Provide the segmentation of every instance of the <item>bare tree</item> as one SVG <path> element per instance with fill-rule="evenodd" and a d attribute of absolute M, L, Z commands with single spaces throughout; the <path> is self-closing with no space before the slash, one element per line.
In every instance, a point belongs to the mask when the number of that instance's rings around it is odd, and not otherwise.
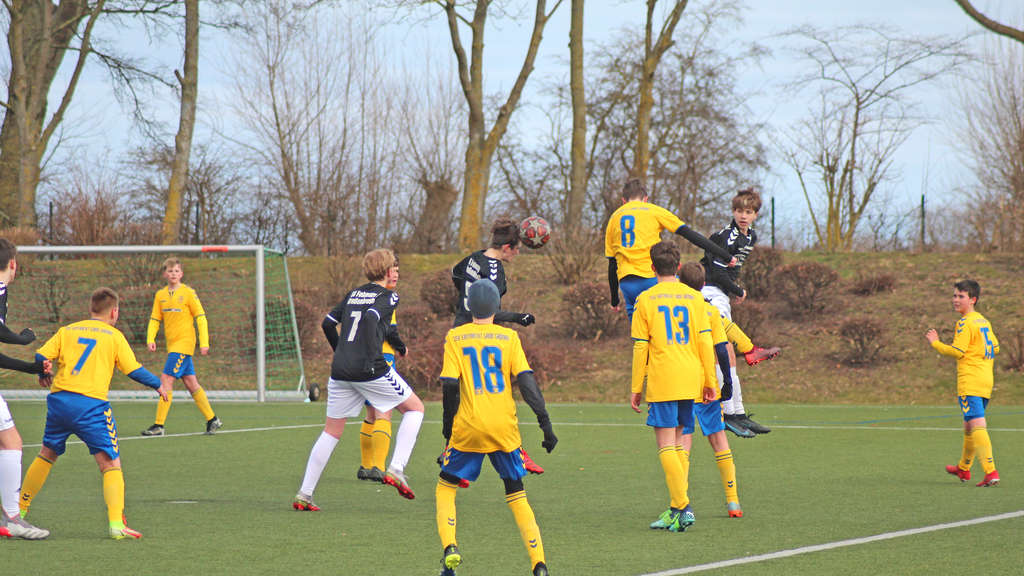
<path fill-rule="evenodd" d="M 6 100 L 0 102 L 5 112 L 0 135 L 0 218 L 5 224 L 35 226 L 36 220 L 35 207 L 36 191 L 40 178 L 41 164 L 48 146 L 70 103 L 91 48 L 92 32 L 106 1 L 67 0 L 55 5 L 48 0 L 2 0 L 10 21 L 7 36 L 11 67 Z M 77 58 L 58 105 L 51 115 L 47 113 L 48 96 L 63 59 L 68 50 L 77 52 Z M 78 34 L 83 21 L 84 29 Z"/>
<path fill-rule="evenodd" d="M 386 73 L 374 35 L 380 25 L 355 10 L 350 15 L 331 11 L 331 6 L 304 7 L 302 3 L 274 0 L 258 4 L 247 14 L 251 32 L 240 38 L 240 51 L 236 54 L 235 91 L 230 104 L 244 128 L 234 139 L 283 196 L 297 224 L 295 234 L 306 253 L 321 255 L 360 251 L 404 234 L 395 215 L 409 200 L 400 190 L 400 160 L 404 155 L 397 126 L 399 114 L 390 77 Z"/>
<path fill-rule="evenodd" d="M 650 156 L 650 131 L 651 112 L 654 106 L 653 92 L 656 72 L 662 57 L 672 46 L 674 32 L 688 3 L 688 0 L 672 0 L 669 11 L 660 25 L 656 39 L 654 35 L 657 0 L 646 0 L 647 7 L 644 31 L 643 55 L 639 85 L 639 103 L 636 110 L 636 138 L 633 162 L 632 175 L 646 180 Z"/>
<path fill-rule="evenodd" d="M 404 248 L 421 254 L 455 249 L 457 230 L 452 224 L 453 209 L 459 196 L 459 184 L 463 166 L 458 157 L 466 150 L 466 135 L 461 123 L 465 117 L 465 104 L 450 68 L 434 73 L 429 56 L 421 74 L 407 73 L 401 108 L 403 135 L 410 154 L 409 179 L 416 184 L 423 197 L 418 210 L 404 212 L 403 216 L 414 229 Z"/>
<path fill-rule="evenodd" d="M 794 90 L 811 89 L 816 103 L 811 113 L 784 134 L 783 155 L 800 182 L 818 244 L 823 250 L 850 250 L 858 226 L 879 187 L 894 177 L 892 166 L 895 153 L 915 128 L 926 121 L 916 111 L 907 94 L 910 88 L 929 82 L 956 69 L 969 59 L 962 39 L 905 37 L 901 31 L 883 25 L 843 27 L 828 31 L 805 26 L 784 34 L 795 42 L 804 72 L 787 87 Z"/>
<path fill-rule="evenodd" d="M 199 0 L 185 0 L 184 73 L 174 72 L 180 86 L 180 102 L 179 125 L 175 140 L 174 158 L 168 189 L 162 226 L 161 238 L 162 244 L 173 244 L 178 241 L 183 191 L 187 185 L 193 134 L 195 125 L 198 90 L 199 20 Z"/>
<path fill-rule="evenodd" d="M 1018 251 L 1024 248 L 1024 50 L 1021 45 L 1004 42 L 987 55 L 988 64 L 961 88 L 955 129 L 976 182 L 968 188 L 967 195 L 971 200 L 966 207 L 965 222 L 974 230 L 977 243 L 999 250 Z"/>
<path fill-rule="evenodd" d="M 995 33 L 1017 41 L 1018 42 L 1024 43 L 1024 30 L 1003 24 L 988 17 L 975 8 L 970 0 L 954 0 L 964 11 L 969 16 L 979 24 L 985 28 Z"/>
<path fill-rule="evenodd" d="M 563 222 L 568 230 L 573 230 L 581 226 L 583 207 L 586 195 L 587 180 L 586 153 L 587 113 L 584 74 L 584 56 L 583 37 L 584 15 L 584 0 L 571 0 L 570 43 L 570 86 L 572 110 L 571 167 L 569 186 L 569 196 Z"/>
<path fill-rule="evenodd" d="M 546 0 L 535 0 L 534 20 L 529 42 L 520 70 L 504 101 L 499 108 L 490 129 L 486 128 L 483 79 L 484 65 L 484 39 L 487 21 L 494 0 L 476 0 L 468 3 L 473 10 L 460 11 L 456 0 L 432 0 L 433 4 L 440 6 L 446 15 L 451 40 L 459 71 L 459 79 L 468 109 L 468 143 L 465 155 L 464 186 L 459 228 L 459 244 L 461 249 L 468 250 L 478 246 L 481 240 L 482 222 L 493 156 L 508 127 L 512 115 L 517 107 L 526 83 L 531 74 L 547 21 L 563 1 L 557 0 L 549 11 Z M 460 34 L 460 25 L 467 26 L 471 32 L 470 50 L 468 55 Z"/>

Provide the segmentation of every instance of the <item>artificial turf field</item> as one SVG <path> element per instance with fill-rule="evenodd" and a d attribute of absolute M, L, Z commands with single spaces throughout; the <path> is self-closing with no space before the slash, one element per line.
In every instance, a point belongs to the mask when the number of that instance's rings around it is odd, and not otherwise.
<path fill-rule="evenodd" d="M 553 454 L 545 454 L 530 409 L 520 406 L 525 445 L 547 473 L 526 478 L 526 490 L 540 526 L 552 575 L 727 574 L 731 576 L 865 574 L 1021 574 L 1024 565 L 1024 408 L 990 405 L 988 423 L 1003 484 L 995 488 L 976 488 L 947 475 L 942 466 L 956 462 L 961 444 L 961 421 L 954 401 L 945 407 L 759 405 L 757 419 L 775 431 L 748 441 L 729 436 L 737 464 L 743 519 L 727 519 L 721 484 L 709 445 L 696 437 L 690 471 L 690 496 L 698 522 L 682 535 L 646 528 L 667 505 L 668 498 L 651 430 L 625 405 L 553 405 L 549 407 L 560 442 Z M 300 482 L 308 452 L 322 425 L 324 404 L 213 402 L 226 427 L 213 438 L 197 434 L 204 422 L 190 401 L 175 402 L 166 437 L 142 439 L 136 434 L 151 423 L 156 402 L 115 402 L 126 481 L 128 524 L 145 534 L 141 541 L 109 541 L 99 475 L 84 445 L 70 444 L 33 505 L 29 520 L 53 531 L 47 541 L 0 540 L 1 563 L 11 574 L 200 574 L 214 576 L 265 574 L 311 575 L 328 574 L 430 575 L 438 572 L 440 549 L 434 518 L 433 494 L 440 446 L 439 405 L 431 404 L 408 470 L 416 500 L 404 500 L 390 487 L 358 481 L 358 424 L 349 424 L 314 496 L 322 512 L 294 512 L 289 505 Z M 496 474 L 486 465 L 480 480 L 458 494 L 459 545 L 464 557 L 459 576 L 530 574 L 529 563 Z M 25 442 L 25 470 L 39 448 L 45 409 L 41 402 L 8 402 Z M 948 527 L 942 525 L 976 518 L 978 523 Z M 974 481 L 981 480 L 980 465 L 974 464 Z"/>

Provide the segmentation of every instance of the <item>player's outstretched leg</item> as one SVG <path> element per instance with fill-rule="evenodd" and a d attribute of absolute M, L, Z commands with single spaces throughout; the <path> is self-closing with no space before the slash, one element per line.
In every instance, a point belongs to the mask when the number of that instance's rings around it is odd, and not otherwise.
<path fill-rule="evenodd" d="M 424 417 L 422 401 L 413 393 L 409 398 L 397 407 L 402 413 L 402 420 L 399 426 L 393 455 L 384 478 L 382 482 L 396 488 L 401 496 L 410 500 L 415 498 L 404 472 L 417 438 Z"/>
<path fill-rule="evenodd" d="M 761 348 L 763 347 L 755 346 L 753 348 L 744 354 L 745 359 L 748 366 L 754 366 L 766 360 L 772 359 L 778 356 L 781 352 L 781 348 L 777 347 Z"/>
<path fill-rule="evenodd" d="M 544 474 L 544 469 L 533 461 L 524 448 L 520 447 L 520 452 L 523 459 L 525 469 L 532 474 Z"/>

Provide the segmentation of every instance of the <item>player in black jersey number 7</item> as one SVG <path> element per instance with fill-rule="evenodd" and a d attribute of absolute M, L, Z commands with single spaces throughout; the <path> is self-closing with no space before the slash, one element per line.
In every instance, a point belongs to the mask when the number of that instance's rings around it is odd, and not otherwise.
<path fill-rule="evenodd" d="M 366 254 L 361 267 L 370 282 L 350 292 L 324 319 L 322 328 L 334 351 L 327 389 L 328 393 L 325 428 L 311 450 L 301 487 L 292 504 L 296 510 L 320 510 L 312 501 L 313 491 L 344 429 L 345 419 L 358 416 L 366 400 L 381 414 L 397 408 L 403 415 L 396 438 L 394 452 L 383 482 L 394 486 L 404 498 L 413 499 L 414 495 L 405 478 L 404 470 L 416 441 L 423 418 L 424 407 L 419 397 L 388 363 L 382 352 L 382 345 L 399 297 L 386 287 L 389 272 L 398 262 L 390 249 L 376 249 Z"/>

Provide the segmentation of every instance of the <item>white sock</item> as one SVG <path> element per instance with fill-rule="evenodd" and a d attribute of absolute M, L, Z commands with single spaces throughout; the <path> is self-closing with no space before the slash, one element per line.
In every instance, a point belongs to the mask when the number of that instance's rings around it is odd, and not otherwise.
<path fill-rule="evenodd" d="M 307 496 L 312 496 L 321 475 L 327 464 L 332 453 L 339 441 L 339 439 L 332 436 L 326 432 L 322 432 L 312 448 L 308 461 L 300 492 Z"/>
<path fill-rule="evenodd" d="M 398 472 L 402 472 L 407 464 L 416 441 L 424 416 L 424 412 L 414 411 L 411 410 L 404 413 L 397 433 L 394 450 L 390 464 L 388 469 L 393 469 Z"/>
<path fill-rule="evenodd" d="M 733 384 L 733 392 L 732 399 L 728 402 L 729 406 L 725 408 L 725 412 L 729 414 L 744 414 L 745 410 L 742 399 L 742 394 L 740 382 L 736 367 L 731 367 L 730 372 Z"/>
<path fill-rule="evenodd" d="M 0 450 L 0 499 L 4 513 L 9 517 L 13 517 L 19 514 L 19 495 L 21 483 L 22 459 L 22 450 Z"/>

